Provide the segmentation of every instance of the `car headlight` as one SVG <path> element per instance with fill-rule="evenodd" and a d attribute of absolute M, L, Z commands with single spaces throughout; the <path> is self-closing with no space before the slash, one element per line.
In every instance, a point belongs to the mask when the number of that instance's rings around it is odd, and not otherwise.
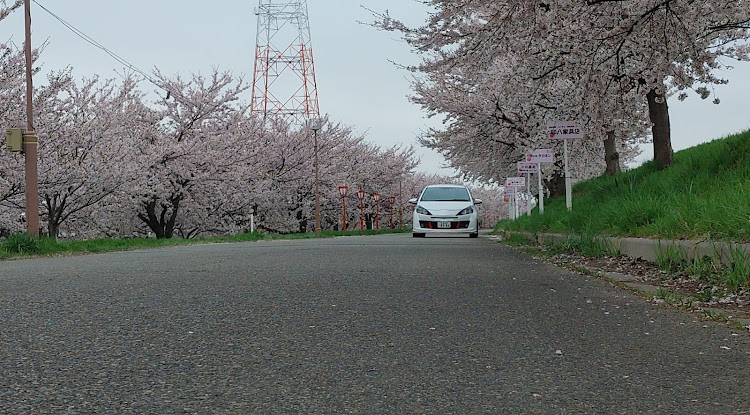
<path fill-rule="evenodd" d="M 474 209 L 473 206 L 469 206 L 458 213 L 458 215 L 466 215 L 474 213 Z"/>
<path fill-rule="evenodd" d="M 417 206 L 416 211 L 418 214 L 427 215 L 431 215 L 431 213 L 423 207 L 421 206 Z"/>

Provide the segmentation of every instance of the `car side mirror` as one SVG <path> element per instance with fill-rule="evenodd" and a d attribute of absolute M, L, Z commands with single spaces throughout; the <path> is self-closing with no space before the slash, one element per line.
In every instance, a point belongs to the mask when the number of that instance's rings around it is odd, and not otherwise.
<path fill-rule="evenodd" d="M 482 204 L 482 200 L 480 199 L 474 199 L 474 204 L 477 205 Z"/>
<path fill-rule="evenodd" d="M 417 198 L 412 198 L 407 202 L 414 205 L 418 204 L 417 203 Z"/>

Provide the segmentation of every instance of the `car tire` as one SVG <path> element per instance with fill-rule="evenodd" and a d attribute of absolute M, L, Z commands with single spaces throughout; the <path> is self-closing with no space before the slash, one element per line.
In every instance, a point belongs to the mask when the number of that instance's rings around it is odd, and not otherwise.
<path fill-rule="evenodd" d="M 411 235 L 415 238 L 421 238 L 425 237 L 425 233 L 414 233 Z"/>

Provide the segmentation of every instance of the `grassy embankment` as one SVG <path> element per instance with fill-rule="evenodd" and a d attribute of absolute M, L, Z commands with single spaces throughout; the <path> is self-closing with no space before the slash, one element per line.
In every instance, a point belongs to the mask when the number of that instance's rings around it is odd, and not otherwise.
<path fill-rule="evenodd" d="M 573 212 L 567 212 L 564 197 L 545 200 L 545 213 L 541 216 L 536 209 L 531 216 L 524 216 L 515 221 L 502 221 L 496 226 L 501 229 L 540 232 L 678 239 L 713 240 L 750 243 L 750 131 L 674 153 L 674 165 L 662 171 L 657 170 L 653 162 L 648 162 L 638 168 L 612 176 L 604 176 L 576 184 L 573 189 Z"/>
<path fill-rule="evenodd" d="M 681 239 L 743 243 L 750 243 L 750 131 L 674 153 L 674 165 L 660 172 L 652 161 L 639 167 L 613 176 L 603 176 L 576 184 L 573 188 L 573 211 L 567 212 L 564 196 L 545 201 L 545 213 L 541 216 L 536 209 L 531 216 L 524 216 L 514 221 L 501 221 L 496 226 L 496 230 L 526 231 L 534 233 L 554 233 L 574 235 L 580 245 L 594 246 L 599 253 L 607 253 L 608 247 L 597 246 L 592 241 L 596 236 L 639 237 L 657 239 Z M 690 264 L 676 252 L 668 258 L 659 259 L 660 267 L 696 267 L 696 259 Z M 737 252 L 735 275 L 750 274 L 750 258 L 741 252 Z M 745 285 L 750 275 L 744 275 Z"/>
<path fill-rule="evenodd" d="M 322 231 L 320 235 L 311 232 L 285 235 L 275 234 L 247 233 L 226 237 L 191 239 L 174 238 L 170 239 L 141 239 L 137 238 L 125 239 L 100 239 L 81 241 L 69 240 L 65 241 L 48 238 L 30 238 L 23 234 L 14 235 L 0 244 L 0 259 L 32 257 L 34 256 L 72 255 L 164 247 L 205 243 L 251 242 L 264 240 L 291 239 L 327 238 L 338 236 L 351 236 L 403 232 L 411 231 L 410 229 L 398 230 L 376 230 L 355 231 Z"/>

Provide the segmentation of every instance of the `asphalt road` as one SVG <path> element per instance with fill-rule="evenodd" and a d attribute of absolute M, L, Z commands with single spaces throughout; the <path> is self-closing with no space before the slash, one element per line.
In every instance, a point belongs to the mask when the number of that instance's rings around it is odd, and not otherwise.
<path fill-rule="evenodd" d="M 208 245 L 74 257 L 0 262 L 0 414 L 182 414 L 737 414 L 750 413 L 750 335 L 719 323 L 701 321 L 681 311 L 651 303 L 607 283 L 549 265 L 484 238 L 412 238 L 407 235 Z"/>

